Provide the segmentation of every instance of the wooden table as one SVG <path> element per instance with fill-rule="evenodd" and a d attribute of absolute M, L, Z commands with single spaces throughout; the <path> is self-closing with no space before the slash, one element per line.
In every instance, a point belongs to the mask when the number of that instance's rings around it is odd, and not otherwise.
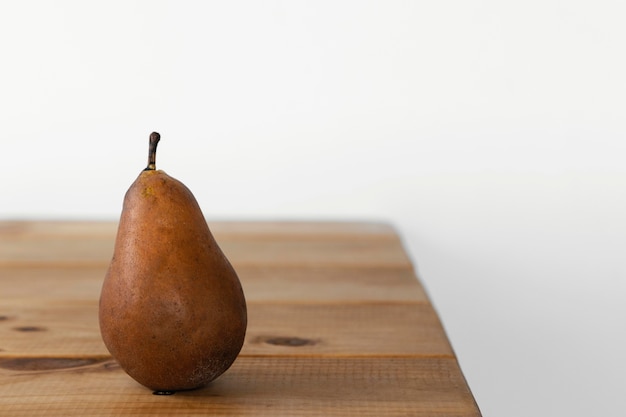
<path fill-rule="evenodd" d="M 229 370 L 206 388 L 159 397 L 129 378 L 111 358 L 100 338 L 97 315 L 100 288 L 112 251 L 117 224 L 110 222 L 4 222 L 0 223 L 0 416 L 118 416 L 122 415 L 177 416 L 222 415 L 261 416 L 480 416 L 479 412 L 439 320 L 419 282 L 397 234 L 386 224 L 314 222 L 209 222 L 214 235 L 239 274 L 248 302 L 249 327 L 241 354 Z"/>

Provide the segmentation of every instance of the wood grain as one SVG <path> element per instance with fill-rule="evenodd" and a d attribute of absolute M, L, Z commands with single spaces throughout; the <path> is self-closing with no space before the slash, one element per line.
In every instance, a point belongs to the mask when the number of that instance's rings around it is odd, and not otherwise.
<path fill-rule="evenodd" d="M 208 415 L 303 416 L 481 416 L 439 320 L 394 229 L 382 223 L 330 222 L 216 222 L 209 225 L 239 274 L 249 304 L 249 326 L 242 352 L 230 370 L 204 389 L 158 397 L 129 378 L 111 358 L 101 340 L 97 320 L 97 306 L 100 288 L 111 253 L 116 231 L 115 222 L 0 222 L 0 389 L 0 416 L 109 416 L 113 415 L 190 416 Z"/>

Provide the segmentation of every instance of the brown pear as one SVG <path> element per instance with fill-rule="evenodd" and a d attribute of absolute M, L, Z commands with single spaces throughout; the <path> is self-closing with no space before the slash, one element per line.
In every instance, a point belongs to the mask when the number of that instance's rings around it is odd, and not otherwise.
<path fill-rule="evenodd" d="M 142 171 L 126 193 L 111 262 L 104 280 L 99 305 L 100 330 L 106 347 L 124 370 L 138 382 L 155 391 L 172 392 L 202 387 L 226 371 L 237 357 L 243 344 L 247 323 L 246 303 L 238 276 L 218 245 L 212 234 L 193 194 L 183 183 L 155 168 L 155 153 L 160 134 L 151 133 L 148 167 Z"/>

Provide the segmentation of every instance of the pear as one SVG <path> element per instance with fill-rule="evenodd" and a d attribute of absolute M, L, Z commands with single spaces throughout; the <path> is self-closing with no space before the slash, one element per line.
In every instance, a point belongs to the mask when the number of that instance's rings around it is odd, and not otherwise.
<path fill-rule="evenodd" d="M 102 286 L 99 307 L 99 321 L 102 338 L 108 350 L 127 374 L 143 385 L 157 392 L 168 393 L 202 387 L 225 372 L 235 360 L 243 345 L 247 323 L 247 312 L 245 298 L 238 276 L 218 245 L 212 234 L 193 194 L 184 184 L 155 167 L 156 148 L 161 136 L 155 132 L 150 135 L 148 165 L 129 188 L 125 195 L 112 258 Z"/>

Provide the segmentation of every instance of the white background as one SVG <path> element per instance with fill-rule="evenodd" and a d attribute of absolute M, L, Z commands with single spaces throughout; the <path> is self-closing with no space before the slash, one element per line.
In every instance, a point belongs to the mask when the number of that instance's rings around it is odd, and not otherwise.
<path fill-rule="evenodd" d="M 208 219 L 341 219 L 389 221 L 398 229 L 443 322 L 484 416 L 622 416 L 626 407 L 625 271 L 626 203 L 626 7 L 622 1 L 457 1 L 228 1 L 1 2 L 0 13 L 0 219 L 118 219 L 123 193 L 145 164 L 148 133 L 157 129 L 162 135 L 157 165 L 192 188 Z"/>

